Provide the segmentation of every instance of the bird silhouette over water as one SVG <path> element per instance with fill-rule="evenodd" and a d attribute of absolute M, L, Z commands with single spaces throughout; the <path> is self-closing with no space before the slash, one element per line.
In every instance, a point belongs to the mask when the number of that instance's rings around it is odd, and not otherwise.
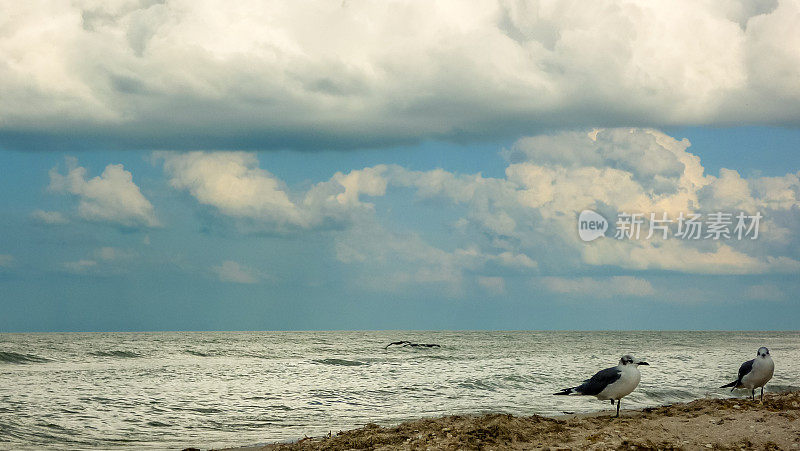
<path fill-rule="evenodd" d="M 384 349 L 388 349 L 389 347 L 394 345 L 404 347 L 412 347 L 437 348 L 442 347 L 438 344 L 422 343 L 416 343 L 408 341 L 398 341 L 387 344 Z"/>

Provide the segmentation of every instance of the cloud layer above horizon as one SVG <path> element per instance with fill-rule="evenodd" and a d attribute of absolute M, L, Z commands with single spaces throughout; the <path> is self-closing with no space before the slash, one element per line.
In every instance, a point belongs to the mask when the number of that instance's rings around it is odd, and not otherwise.
<path fill-rule="evenodd" d="M 605 126 L 733 125 L 752 124 L 800 126 L 800 29 L 796 26 L 800 3 L 795 1 L 563 2 L 426 2 L 422 1 L 268 2 L 244 1 L 223 5 L 211 1 L 8 2 L 0 19 L 0 148 L 69 150 L 74 148 L 199 149 L 323 149 L 394 145 L 437 139 L 464 141 L 518 136 L 547 129 Z"/>
<path fill-rule="evenodd" d="M 470 0 L 309 1 L 71 0 L 62 2 L 5 2 L 0 20 L 0 166 L 4 168 L 0 244 L 1 328 L 96 328 L 201 328 L 594 327 L 599 318 L 624 328 L 624 314 L 659 329 L 670 316 L 670 327 L 749 327 L 751 318 L 739 312 L 759 308 L 758 327 L 797 327 L 789 321 L 800 312 L 800 159 L 800 0 L 602 1 Z M 762 214 L 758 239 L 645 239 L 650 214 Z M 609 237 L 583 243 L 576 230 L 578 214 L 589 208 L 611 221 Z M 644 213 L 643 239 L 617 240 L 610 236 L 620 213 Z M 775 315 L 770 306 L 780 303 L 786 315 Z"/>
<path fill-rule="evenodd" d="M 800 274 L 800 241 L 792 232 L 800 227 L 800 171 L 777 177 L 743 177 L 735 170 L 722 168 L 717 175 L 707 174 L 698 157 L 689 151 L 689 140 L 678 140 L 654 129 L 616 128 L 525 137 L 499 152 L 506 162 L 504 177 L 457 173 L 444 169 L 412 170 L 396 164 L 381 164 L 334 173 L 329 179 L 291 186 L 261 166 L 256 152 L 154 152 L 149 160 L 163 169 L 164 182 L 209 227 L 246 244 L 265 238 L 322 242 L 323 248 L 312 251 L 315 258 L 327 258 L 346 273 L 340 282 L 361 293 L 427 293 L 455 300 L 477 291 L 489 296 L 506 295 L 509 280 L 523 280 L 533 289 L 551 294 L 555 298 L 640 298 L 685 302 L 717 299 L 710 291 L 685 291 L 662 279 L 664 275 L 775 276 Z M 30 217 L 50 227 L 65 227 L 77 220 L 106 225 L 134 233 L 148 233 L 173 226 L 155 218 L 162 216 L 134 182 L 135 176 L 118 164 L 109 164 L 101 175 L 87 180 L 87 170 L 70 159 L 66 176 L 51 169 L 49 191 L 74 197 L 74 210 L 55 211 L 33 210 Z M 613 222 L 620 212 L 668 214 L 670 218 L 694 212 L 761 213 L 764 217 L 757 240 L 704 240 L 656 239 L 615 240 L 612 235 L 591 243 L 583 243 L 577 235 L 577 216 L 584 208 L 599 211 Z M 252 285 L 281 283 L 272 273 L 280 269 L 240 260 L 241 254 L 222 255 L 215 265 L 189 270 L 227 283 Z M 119 269 L 120 254 L 131 260 L 137 252 L 95 252 L 88 256 L 60 264 L 72 274 L 95 274 Z M 759 280 L 742 288 L 738 300 L 763 298 L 785 299 L 786 290 Z M 408 216 L 417 213 L 423 221 L 441 221 L 435 227 L 446 231 L 446 240 L 432 238 L 430 226 L 393 220 L 390 215 Z M 412 195 L 412 206 L 397 199 L 404 191 Z M 392 198 L 389 207 L 379 205 L 382 198 Z"/>

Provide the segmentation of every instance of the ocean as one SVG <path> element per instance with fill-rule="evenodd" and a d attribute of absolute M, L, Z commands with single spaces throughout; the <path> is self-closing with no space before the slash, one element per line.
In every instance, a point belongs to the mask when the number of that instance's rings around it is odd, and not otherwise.
<path fill-rule="evenodd" d="M 335 332 L 197 332 L 0 334 L 0 449 L 180 449 L 191 446 L 202 448 L 251 445 L 320 435 L 373 423 L 388 425 L 423 417 L 494 412 L 551 415 L 612 409 L 611 404 L 588 397 L 555 397 L 551 393 L 589 378 L 596 370 L 615 365 L 622 354 L 629 353 L 651 364 L 641 368 L 642 380 L 636 391 L 623 400 L 622 409 L 661 405 L 703 397 L 728 397 L 728 390 L 716 388 L 735 379 L 739 364 L 754 357 L 759 346 L 769 347 L 777 368 L 767 391 L 782 391 L 800 388 L 800 332 L 596 332 L 528 331 L 510 332 L 458 331 L 339 331 Z M 440 344 L 441 348 L 383 348 L 387 343 L 399 340 Z"/>

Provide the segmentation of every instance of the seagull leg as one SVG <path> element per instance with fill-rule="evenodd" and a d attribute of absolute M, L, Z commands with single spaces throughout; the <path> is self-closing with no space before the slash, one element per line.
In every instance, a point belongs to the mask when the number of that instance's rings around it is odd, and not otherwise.
<path fill-rule="evenodd" d="M 755 388 L 751 389 L 751 399 L 754 400 L 755 398 L 755 389 L 753 389 Z"/>
<path fill-rule="evenodd" d="M 621 400 L 618 400 L 617 403 L 616 418 L 620 417 L 619 416 L 619 412 L 620 408 Z"/>
<path fill-rule="evenodd" d="M 615 404 L 614 399 L 611 399 L 610 401 L 612 406 Z"/>
<path fill-rule="evenodd" d="M 762 385 L 761 390 L 761 402 L 763 403 L 764 388 Z"/>

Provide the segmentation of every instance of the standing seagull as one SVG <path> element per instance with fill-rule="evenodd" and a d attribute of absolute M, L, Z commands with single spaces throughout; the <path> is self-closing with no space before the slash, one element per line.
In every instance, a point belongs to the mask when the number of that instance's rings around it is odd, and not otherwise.
<path fill-rule="evenodd" d="M 569 395 L 571 394 L 595 396 L 598 400 L 611 400 L 611 404 L 614 405 L 615 401 L 617 406 L 616 417 L 619 417 L 620 403 L 621 398 L 631 393 L 639 384 L 641 375 L 638 366 L 641 365 L 650 365 L 646 362 L 635 359 L 632 355 L 625 355 L 620 358 L 619 364 L 615 367 L 608 368 L 600 371 L 577 387 L 567 388 L 553 395 Z"/>
<path fill-rule="evenodd" d="M 740 366 L 737 380 L 731 383 L 725 385 L 719 388 L 732 387 L 731 392 L 737 388 L 747 388 L 751 389 L 751 396 L 754 401 L 755 397 L 755 389 L 761 386 L 761 400 L 763 403 L 764 385 L 772 378 L 774 370 L 774 363 L 770 355 L 768 348 L 762 347 L 758 349 L 756 358 L 745 362 Z"/>

